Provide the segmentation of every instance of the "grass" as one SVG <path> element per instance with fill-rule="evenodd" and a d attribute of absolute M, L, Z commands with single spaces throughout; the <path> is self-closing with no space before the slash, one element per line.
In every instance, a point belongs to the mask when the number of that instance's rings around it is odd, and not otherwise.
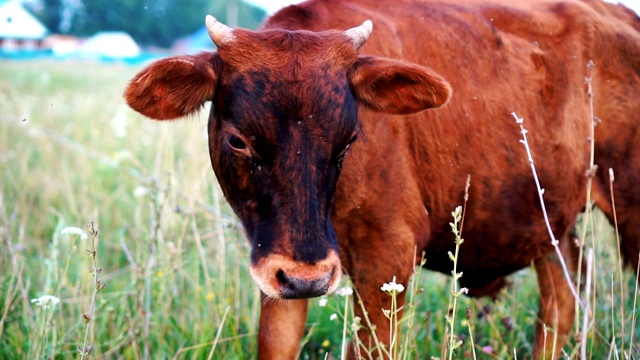
<path fill-rule="evenodd" d="M 80 349 L 92 349 L 85 357 L 140 359 L 242 359 L 255 357 L 260 296 L 248 273 L 249 247 L 238 224 L 222 197 L 210 166 L 206 138 L 206 112 L 187 120 L 163 123 L 150 121 L 128 109 L 121 99 L 124 86 L 139 68 L 116 64 L 106 65 L 66 62 L 4 62 L 0 64 L 0 296 L 0 358 L 81 358 Z M 406 287 L 411 301 L 405 308 L 406 316 L 398 321 L 397 357 L 409 359 L 447 358 L 448 319 L 455 319 L 454 332 L 462 344 L 451 356 L 457 359 L 473 358 L 472 335 L 477 359 L 525 359 L 532 350 L 537 309 L 537 285 L 532 270 L 523 270 L 510 277 L 511 284 L 497 300 L 457 297 L 456 316 L 449 315 L 450 277 L 421 271 L 419 281 Z M 620 277 L 615 234 L 598 213 L 588 236 L 595 237 L 596 272 L 594 277 L 593 326 L 587 348 L 591 359 L 623 359 L 622 343 L 635 346 L 628 358 L 640 359 L 638 335 L 640 331 L 634 275 L 627 270 Z M 352 327 L 353 304 L 346 310 L 344 297 L 334 294 L 323 307 L 318 299 L 312 299 L 307 333 L 301 359 L 338 359 Z M 43 295 L 55 295 L 61 303 L 44 308 L 30 301 Z M 100 234 L 95 236 L 95 265 L 89 229 L 91 222 Z M 87 238 L 63 230 L 68 227 L 84 228 Z M 572 357 L 577 356 L 578 344 L 574 341 L 566 349 Z M 518 136 L 514 124 L 514 142 Z M 95 292 L 95 310 L 91 310 Z"/>

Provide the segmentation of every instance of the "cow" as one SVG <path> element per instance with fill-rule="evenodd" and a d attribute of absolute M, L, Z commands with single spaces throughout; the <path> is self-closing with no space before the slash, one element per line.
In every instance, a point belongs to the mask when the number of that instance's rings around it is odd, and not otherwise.
<path fill-rule="evenodd" d="M 258 31 L 230 28 L 208 15 L 205 22 L 217 51 L 169 57 L 152 63 L 138 73 L 125 89 L 125 101 L 135 110 L 155 120 L 177 119 L 199 111 L 206 101 L 212 104 L 208 122 L 209 149 L 212 166 L 225 196 L 242 223 L 251 246 L 250 273 L 263 294 L 258 339 L 261 359 L 291 359 L 297 355 L 307 316 L 307 299 L 336 291 L 343 272 L 349 275 L 379 339 L 388 339 L 390 325 L 380 309 L 388 309 L 390 298 L 380 286 L 394 277 L 405 286 L 424 252 L 428 269 L 450 274 L 453 266 L 447 253 L 456 248 L 449 224 L 452 211 L 463 202 L 467 175 L 471 179 L 464 221 L 464 241 L 457 264 L 469 296 L 495 296 L 505 284 L 505 276 L 533 264 L 539 282 L 540 308 L 533 356 L 538 358 L 564 345 L 573 325 L 575 301 L 549 237 L 531 170 L 512 112 L 524 119 L 530 147 L 544 193 L 549 222 L 570 273 L 577 269 L 576 249 L 570 235 L 577 216 L 585 206 L 588 179 L 592 179 L 591 198 L 612 220 L 608 171 L 590 171 L 590 136 L 595 115 L 602 120 L 595 130 L 595 163 L 602 169 L 613 169 L 616 174 L 614 193 L 623 254 L 630 265 L 637 266 L 640 247 L 640 190 L 640 137 L 637 124 L 640 109 L 640 19 L 629 9 L 595 0 L 547 0 L 525 1 L 491 0 L 399 0 L 390 5 L 374 0 L 312 0 L 285 8 L 269 18 Z M 543 323 L 558 331 L 557 341 L 544 341 Z M 363 329 L 356 334 L 367 344 L 371 333 Z M 590 94 L 584 80 L 588 73 L 594 92 Z M 397 294 L 398 307 L 405 302 L 405 293 Z M 363 316 L 363 309 L 355 305 L 356 315 Z"/>

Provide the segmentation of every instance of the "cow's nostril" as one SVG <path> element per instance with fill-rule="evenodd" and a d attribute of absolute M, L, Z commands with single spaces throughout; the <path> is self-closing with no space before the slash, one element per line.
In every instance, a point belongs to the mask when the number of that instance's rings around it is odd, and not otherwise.
<path fill-rule="evenodd" d="M 281 269 L 277 271 L 276 276 L 277 281 L 278 279 L 279 284 L 283 286 L 287 286 L 288 283 L 287 278 L 283 270 Z"/>
<path fill-rule="evenodd" d="M 307 298 L 324 295 L 327 291 L 329 287 L 329 283 L 332 277 L 333 271 L 318 278 L 311 280 L 304 279 L 293 276 L 288 276 L 283 270 L 279 270 L 276 274 L 276 278 L 281 286 L 281 296 L 288 299 Z"/>

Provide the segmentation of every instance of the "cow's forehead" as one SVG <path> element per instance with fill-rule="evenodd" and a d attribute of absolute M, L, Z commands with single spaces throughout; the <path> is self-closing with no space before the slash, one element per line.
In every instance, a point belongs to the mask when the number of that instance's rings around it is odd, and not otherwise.
<path fill-rule="evenodd" d="M 271 30 L 260 32 L 238 30 L 234 32 L 236 40 L 231 44 L 218 49 L 224 64 L 221 91 L 222 102 L 217 104 L 225 119 L 251 126 L 255 125 L 254 119 L 281 121 L 298 121 L 315 116 L 321 117 L 327 122 L 340 122 L 349 118 L 355 119 L 354 112 L 355 103 L 352 102 L 347 76 L 347 67 L 357 59 L 357 54 L 351 42 L 339 31 L 322 32 Z"/>
<path fill-rule="evenodd" d="M 228 66 L 237 71 L 255 71 L 259 69 L 280 73 L 284 76 L 298 76 L 304 78 L 307 72 L 312 72 L 320 68 L 326 71 L 344 71 L 357 57 L 357 53 L 350 40 L 341 31 L 326 31 L 322 32 L 277 30 L 268 30 L 256 32 L 240 29 L 235 29 L 235 41 L 218 49 L 223 62 Z"/>

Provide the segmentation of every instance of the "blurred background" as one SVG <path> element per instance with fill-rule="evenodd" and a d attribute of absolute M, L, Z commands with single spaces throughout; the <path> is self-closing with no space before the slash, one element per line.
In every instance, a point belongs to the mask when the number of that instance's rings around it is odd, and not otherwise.
<path fill-rule="evenodd" d="M 241 0 L 192 0 L 188 1 L 158 0 L 151 1 L 137 0 L 123 0 L 119 1 L 101 0 L 0 0 L 0 47 L 3 57 L 25 58 L 50 56 L 57 57 L 78 57 L 83 58 L 144 60 L 153 54 L 173 52 L 178 53 L 191 53 L 213 48 L 204 26 L 204 15 L 211 14 L 229 25 L 255 29 L 267 15 L 267 10 L 258 4 L 245 2 Z"/>
<path fill-rule="evenodd" d="M 170 0 L 122 0 L 118 1 L 104 0 L 0 0 L 0 57 L 8 58 L 59 57 L 75 57 L 104 59 L 123 59 L 134 62 L 147 60 L 155 54 L 161 56 L 167 53 L 192 53 L 213 48 L 204 27 L 204 15 L 211 14 L 228 25 L 256 29 L 266 17 L 283 7 L 302 0 L 191 0 L 186 2 Z M 638 11 L 640 4 L 639 0 L 623 0 L 625 5 Z"/>

